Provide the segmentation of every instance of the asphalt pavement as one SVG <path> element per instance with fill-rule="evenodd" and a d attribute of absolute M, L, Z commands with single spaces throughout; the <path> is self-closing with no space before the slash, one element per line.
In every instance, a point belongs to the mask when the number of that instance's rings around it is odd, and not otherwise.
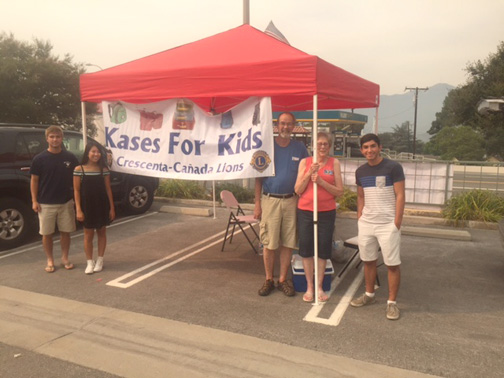
<path fill-rule="evenodd" d="M 402 235 L 402 279 L 398 302 L 402 316 L 397 322 L 385 319 L 387 286 L 385 266 L 378 269 L 382 287 L 377 290 L 377 304 L 357 309 L 348 306 L 349 299 L 363 291 L 362 271 L 357 259 L 341 277 L 336 276 L 353 250 L 340 250 L 335 256 L 330 301 L 320 306 L 304 303 L 299 294 L 290 299 L 277 290 L 267 297 L 258 296 L 257 291 L 264 280 L 262 258 L 254 253 L 243 236 L 238 233 L 221 253 L 222 240 L 227 218 L 225 210 L 218 207 L 216 217 L 157 212 L 165 204 L 156 202 L 151 212 L 139 217 L 122 217 L 108 229 L 108 243 L 104 271 L 86 276 L 82 237 L 79 231 L 73 235 L 70 256 L 76 267 L 72 272 L 61 267 L 51 274 L 44 273 L 45 259 L 39 241 L 0 254 L 0 377 L 302 377 L 420 377 L 429 375 L 451 377 L 502 377 L 504 348 L 504 252 L 496 229 L 463 229 L 471 235 L 470 240 L 444 239 L 432 236 Z M 356 219 L 339 217 L 336 225 L 338 237 L 344 240 L 356 235 Z M 405 226 L 462 231 L 434 223 L 429 225 L 410 216 Z M 55 255 L 59 256 L 59 245 L 55 244 Z"/>

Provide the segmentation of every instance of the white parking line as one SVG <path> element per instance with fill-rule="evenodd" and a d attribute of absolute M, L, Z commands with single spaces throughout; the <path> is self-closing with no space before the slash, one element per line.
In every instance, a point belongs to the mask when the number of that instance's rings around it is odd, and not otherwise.
<path fill-rule="evenodd" d="M 124 220 L 116 222 L 106 227 L 108 228 L 115 227 L 132 221 L 137 220 L 153 215 L 158 214 L 158 212 L 151 212 L 153 213 L 148 213 L 141 216 L 135 217 L 130 217 Z M 30 247 L 17 251 L 0 256 L 0 260 L 1 259 L 9 257 L 36 249 L 40 249 L 42 245 L 38 241 L 34 246 Z M 79 232 L 71 235 L 71 239 L 79 237 L 83 235 L 83 232 Z M 54 244 L 59 243 L 59 239 L 55 239 Z"/>
<path fill-rule="evenodd" d="M 322 318 L 318 317 L 327 302 L 322 303 L 317 306 L 313 306 L 303 320 L 332 326 L 338 326 L 352 299 L 363 281 L 364 276 L 362 268 L 341 299 L 333 312 L 329 318 Z M 329 294 L 330 297 L 342 281 L 349 271 L 355 267 L 359 260 L 360 259 L 354 259 L 354 260 L 341 277 L 337 277 L 333 280 Z"/>
<path fill-rule="evenodd" d="M 208 238 L 169 255 L 137 269 L 118 278 L 108 282 L 105 284 L 107 285 L 125 289 L 130 287 L 166 269 L 215 245 L 222 242 L 221 236 L 225 233 L 225 230 Z M 215 238 L 219 238 L 213 242 L 186 255 L 146 273 L 132 280 L 125 283 L 121 282 L 141 272 L 149 269 L 165 261 L 173 258 L 210 241 Z M 241 232 L 241 230 L 236 230 L 235 235 Z M 246 226 L 244 230 L 250 228 L 250 226 Z"/>

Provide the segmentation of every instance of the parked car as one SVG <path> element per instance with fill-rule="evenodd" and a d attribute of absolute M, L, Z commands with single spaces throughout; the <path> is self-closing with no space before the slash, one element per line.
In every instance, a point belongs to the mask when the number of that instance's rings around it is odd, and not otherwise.
<path fill-rule="evenodd" d="M 0 249 L 11 248 L 19 245 L 29 236 L 38 230 L 38 216 L 32 211 L 30 189 L 30 168 L 33 157 L 47 148 L 45 130 L 48 126 L 21 124 L 0 124 Z M 125 212 L 132 214 L 140 214 L 150 209 L 159 182 L 157 178 L 113 172 L 111 172 L 111 184 L 114 200 Z M 80 162 L 82 158 L 84 147 L 82 134 L 72 131 L 64 131 L 64 147 L 75 155 Z"/>

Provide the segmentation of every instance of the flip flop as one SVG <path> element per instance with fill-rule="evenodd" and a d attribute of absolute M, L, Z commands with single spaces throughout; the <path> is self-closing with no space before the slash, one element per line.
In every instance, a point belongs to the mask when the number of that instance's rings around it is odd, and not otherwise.
<path fill-rule="evenodd" d="M 324 293 L 325 294 L 319 294 L 318 297 L 318 301 L 322 303 L 325 302 L 330 298 Z"/>
<path fill-rule="evenodd" d="M 74 269 L 74 265 L 70 262 L 65 263 L 67 264 L 63 263 L 62 262 L 62 266 L 67 270 L 71 270 Z"/>
<path fill-rule="evenodd" d="M 305 293 L 302 298 L 304 302 L 313 302 L 314 298 L 313 294 Z"/>
<path fill-rule="evenodd" d="M 45 271 L 48 273 L 53 273 L 55 271 L 55 267 L 52 265 L 48 265 L 45 267 Z"/>

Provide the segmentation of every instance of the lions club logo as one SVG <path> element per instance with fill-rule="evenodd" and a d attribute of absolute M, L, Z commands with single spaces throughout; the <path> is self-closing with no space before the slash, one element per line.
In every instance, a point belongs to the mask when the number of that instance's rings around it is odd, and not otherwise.
<path fill-rule="evenodd" d="M 260 172 L 262 172 L 266 169 L 267 169 L 271 162 L 271 158 L 269 156 L 265 151 L 259 150 L 254 153 L 251 160 L 250 165 L 256 170 Z"/>

